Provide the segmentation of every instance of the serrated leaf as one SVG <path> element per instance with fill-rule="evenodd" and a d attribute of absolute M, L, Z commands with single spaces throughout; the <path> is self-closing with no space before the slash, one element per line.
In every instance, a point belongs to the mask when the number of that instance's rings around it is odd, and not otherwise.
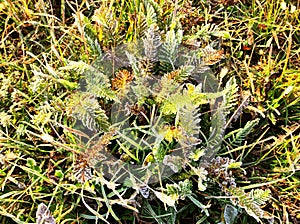
<path fill-rule="evenodd" d="M 249 192 L 249 196 L 259 205 L 262 205 L 266 203 L 271 197 L 271 193 L 270 189 L 262 190 L 264 189 L 252 189 L 250 193 Z"/>

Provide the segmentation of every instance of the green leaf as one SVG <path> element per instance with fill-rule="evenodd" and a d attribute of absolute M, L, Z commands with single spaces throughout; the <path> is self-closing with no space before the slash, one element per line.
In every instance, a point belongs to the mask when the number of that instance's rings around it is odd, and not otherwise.
<path fill-rule="evenodd" d="M 266 203 L 271 197 L 271 193 L 270 189 L 262 190 L 264 189 L 252 189 L 250 193 L 249 192 L 249 196 L 259 205 L 262 205 Z"/>
<path fill-rule="evenodd" d="M 75 94 L 71 96 L 69 100 L 68 105 L 69 114 L 73 117 L 82 122 L 82 124 L 86 127 L 91 130 L 95 130 L 99 129 L 103 131 L 108 131 L 109 126 L 110 128 L 110 123 L 108 122 L 108 118 L 105 112 L 101 107 L 98 102 L 95 96 L 89 93 L 81 92 L 76 92 Z"/>
<path fill-rule="evenodd" d="M 241 168 L 242 162 L 232 162 L 234 163 L 230 163 L 227 167 L 227 169 L 234 169 Z"/>
<path fill-rule="evenodd" d="M 54 175 L 59 178 L 61 178 L 59 179 L 63 178 L 64 175 L 62 171 L 60 170 L 55 170 L 55 174 Z"/>
<path fill-rule="evenodd" d="M 206 216 L 209 216 L 209 213 L 207 209 L 211 206 L 209 205 L 207 206 L 202 204 L 202 203 L 195 198 L 191 195 L 187 195 L 187 196 L 194 204 L 205 212 Z"/>
<path fill-rule="evenodd" d="M 244 127 L 238 130 L 238 132 L 233 136 L 229 142 L 232 147 L 237 147 L 241 146 L 242 143 L 251 132 L 256 125 L 258 124 L 259 120 L 259 118 L 256 119 L 251 121 L 248 121 Z"/>
<path fill-rule="evenodd" d="M 56 80 L 66 88 L 70 90 L 72 90 L 78 88 L 78 83 L 76 82 L 71 82 L 67 80 L 63 79 L 58 79 Z"/>
<path fill-rule="evenodd" d="M 32 158 L 27 158 L 27 162 L 26 165 L 31 168 L 35 167 L 36 165 L 36 161 Z"/>

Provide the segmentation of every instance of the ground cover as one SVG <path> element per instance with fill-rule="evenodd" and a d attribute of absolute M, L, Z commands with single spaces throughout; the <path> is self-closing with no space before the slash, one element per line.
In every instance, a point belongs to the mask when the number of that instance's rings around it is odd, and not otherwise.
<path fill-rule="evenodd" d="M 10 1 L 0 2 L 1 53 L 0 58 L 0 219 L 1 223 L 258 223 L 299 223 L 299 218 L 300 101 L 299 85 L 300 81 L 299 60 L 300 38 L 299 1 L 225 1 L 124 1 Z"/>

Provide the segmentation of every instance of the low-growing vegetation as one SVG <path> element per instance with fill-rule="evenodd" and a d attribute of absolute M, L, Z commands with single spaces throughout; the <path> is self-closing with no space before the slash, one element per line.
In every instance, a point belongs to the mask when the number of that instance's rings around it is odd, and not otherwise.
<path fill-rule="evenodd" d="M 0 97 L 0 223 L 7 223 L 216 223 L 220 224 L 249 223 L 299 223 L 300 147 L 300 49 L 300 6 L 298 1 L 201 0 L 197 1 L 179 0 L 173 1 L 139 0 L 121 1 L 67 0 L 56 1 L 44 0 L 1 0 L 0 5 Z"/>

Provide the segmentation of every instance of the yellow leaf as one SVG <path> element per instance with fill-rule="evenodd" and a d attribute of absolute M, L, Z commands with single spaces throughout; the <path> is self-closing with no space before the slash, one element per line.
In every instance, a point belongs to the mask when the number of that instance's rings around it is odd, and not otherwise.
<path fill-rule="evenodd" d="M 176 200 L 172 198 L 172 197 L 165 194 L 161 192 L 154 191 L 155 194 L 157 198 L 161 200 L 161 201 L 169 206 L 173 206 L 174 208 Z"/>

